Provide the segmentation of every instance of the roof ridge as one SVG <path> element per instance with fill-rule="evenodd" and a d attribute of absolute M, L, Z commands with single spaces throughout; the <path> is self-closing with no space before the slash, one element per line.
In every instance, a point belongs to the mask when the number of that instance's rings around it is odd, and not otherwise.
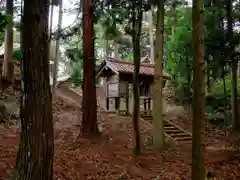
<path fill-rule="evenodd" d="M 109 56 L 107 60 L 110 61 L 122 63 L 127 64 L 132 64 L 134 63 L 126 60 L 121 60 L 110 57 Z"/>
<path fill-rule="evenodd" d="M 117 63 L 121 63 L 125 64 L 134 65 L 134 63 L 130 61 L 120 60 L 110 57 L 108 57 L 107 61 L 116 62 Z M 149 67 L 154 67 L 154 64 L 145 63 L 141 63 L 140 61 L 140 66 Z"/>

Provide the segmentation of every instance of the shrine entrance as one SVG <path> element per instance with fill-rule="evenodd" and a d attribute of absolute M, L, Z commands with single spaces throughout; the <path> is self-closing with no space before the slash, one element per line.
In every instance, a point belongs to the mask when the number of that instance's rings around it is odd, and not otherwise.
<path fill-rule="evenodd" d="M 134 69 L 134 64 L 128 61 L 118 60 L 111 58 L 106 59 L 100 66 L 97 72 L 97 78 L 102 78 L 104 82 L 103 85 L 105 93 L 106 106 L 106 110 L 109 111 L 123 112 L 127 114 L 131 113 L 133 109 L 132 86 L 133 77 Z M 139 74 L 140 84 L 140 111 L 144 111 L 144 113 L 151 113 L 152 109 L 151 102 L 152 101 L 151 96 L 151 88 L 153 83 L 154 73 L 154 64 L 150 64 L 145 61 L 141 62 Z M 166 81 L 170 77 L 164 73 L 164 86 Z M 114 105 L 114 109 L 111 105 L 110 104 Z"/>

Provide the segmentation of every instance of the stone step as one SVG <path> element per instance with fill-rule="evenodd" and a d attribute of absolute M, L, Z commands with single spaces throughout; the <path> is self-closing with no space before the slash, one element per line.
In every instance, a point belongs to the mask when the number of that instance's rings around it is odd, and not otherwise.
<path fill-rule="evenodd" d="M 163 123 L 164 125 L 164 127 L 172 127 L 172 125 L 168 123 Z"/>
<path fill-rule="evenodd" d="M 152 123 L 152 119 L 148 118 L 142 118 L 147 121 L 151 121 Z"/>
<path fill-rule="evenodd" d="M 139 115 L 144 118 L 147 117 L 152 118 L 152 116 L 147 114 L 142 114 L 144 115 Z"/>
<path fill-rule="evenodd" d="M 175 130 L 182 131 L 177 128 L 173 126 L 164 126 L 164 130 L 168 131 Z"/>
<path fill-rule="evenodd" d="M 178 134 L 169 134 L 171 137 L 176 138 L 188 137 L 189 136 L 185 133 L 182 133 L 182 132 Z"/>
<path fill-rule="evenodd" d="M 167 129 L 164 127 L 165 132 L 171 134 L 175 134 L 182 133 L 182 131 L 176 128 L 177 129 Z"/>
<path fill-rule="evenodd" d="M 170 122 L 169 122 L 165 120 L 163 122 L 164 128 L 164 132 L 168 135 L 175 141 L 179 143 L 182 143 L 187 144 L 192 142 L 192 138 L 191 135 L 186 132 L 179 127 L 178 127 Z M 141 114 L 141 116 L 144 120 L 148 121 L 152 121 L 152 119 L 153 119 L 151 115 L 147 114 Z"/>
<path fill-rule="evenodd" d="M 186 137 L 177 137 L 173 139 L 176 139 L 178 141 L 192 141 L 192 137 L 188 136 L 184 136 Z"/>

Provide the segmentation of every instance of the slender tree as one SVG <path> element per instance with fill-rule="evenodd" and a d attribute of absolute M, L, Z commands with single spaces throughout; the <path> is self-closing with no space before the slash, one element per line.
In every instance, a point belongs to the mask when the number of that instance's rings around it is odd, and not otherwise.
<path fill-rule="evenodd" d="M 153 15 L 152 10 L 153 12 L 153 8 L 151 8 L 148 13 L 148 26 L 149 34 L 150 50 L 150 58 L 153 63 L 154 61 L 154 45 L 153 30 Z"/>
<path fill-rule="evenodd" d="M 49 32 L 49 61 L 51 61 L 51 56 L 52 50 L 51 52 L 52 48 L 51 49 L 52 45 L 52 32 L 53 20 L 53 16 L 54 6 L 52 1 L 50 7 L 50 12 L 49 19 L 50 17 Z"/>
<path fill-rule="evenodd" d="M 6 12 L 9 18 L 5 33 L 5 45 L 4 60 L 2 74 L 2 79 L 7 82 L 12 82 L 13 70 L 12 58 L 13 50 L 13 0 L 7 0 L 6 3 Z"/>
<path fill-rule="evenodd" d="M 119 50 L 119 43 L 116 41 L 118 40 L 114 40 L 113 42 L 113 46 L 114 50 L 113 57 L 116 59 L 120 59 Z"/>
<path fill-rule="evenodd" d="M 142 19 L 142 13 L 143 15 L 142 6 L 142 0 L 139 0 L 138 3 L 134 2 L 133 4 L 132 13 L 132 37 L 133 47 L 134 67 L 133 87 L 133 95 L 134 103 L 133 112 L 133 116 L 132 118 L 134 131 L 135 137 L 135 155 L 139 155 L 141 151 L 140 144 L 140 135 L 139 128 L 140 108 L 140 100 L 139 79 L 140 59 L 141 61 L 140 52 L 140 39 L 141 35 Z"/>
<path fill-rule="evenodd" d="M 49 38 L 50 36 L 49 40 L 53 39 L 52 38 L 52 32 L 53 20 L 54 6 L 51 2 L 50 14 L 49 19 L 50 17 L 49 31 L 49 35 L 50 33 Z"/>
<path fill-rule="evenodd" d="M 204 108 L 204 96 L 205 92 L 204 83 L 204 34 L 203 11 L 203 0 L 193 0 L 192 5 L 192 21 L 193 53 L 193 100 L 192 104 L 193 108 L 193 129 L 192 136 L 193 134 L 192 148 L 192 179 L 197 180 L 204 180 L 205 178 L 204 158 L 205 142 L 205 137 Z"/>
<path fill-rule="evenodd" d="M 23 43 L 22 48 L 23 53 L 22 68 L 24 85 L 23 85 L 20 111 L 21 119 L 21 131 L 19 148 L 16 161 L 16 166 L 11 178 L 17 180 L 52 180 L 53 176 L 53 153 L 54 149 L 53 136 L 52 109 L 52 104 L 49 80 L 49 55 L 48 24 L 49 0 L 24 0 L 22 36 Z"/>
<path fill-rule="evenodd" d="M 227 23 L 228 33 L 229 47 L 229 59 L 231 62 L 231 67 L 232 85 L 232 93 L 231 97 L 232 105 L 232 118 L 233 130 L 236 131 L 240 129 L 240 123 L 238 118 L 238 114 L 237 91 L 237 72 L 238 62 L 237 58 L 234 58 L 233 55 L 234 50 L 233 39 L 233 16 L 232 18 L 233 12 L 233 1 L 231 0 L 227 0 L 227 4 L 226 8 L 227 12 Z"/>
<path fill-rule="evenodd" d="M 156 37 L 155 52 L 155 72 L 154 77 L 153 98 L 153 143 L 155 148 L 159 150 L 163 150 L 164 146 L 164 136 L 163 115 L 163 97 L 162 93 L 163 85 L 163 42 L 164 38 L 163 34 L 164 30 L 164 2 L 165 1 L 161 0 L 157 3 L 157 16 Z"/>
<path fill-rule="evenodd" d="M 58 29 L 56 42 L 56 46 L 54 59 L 53 76 L 52 93 L 53 100 L 55 97 L 56 86 L 57 84 L 58 70 L 60 54 L 60 37 L 62 24 L 63 8 L 63 3 L 62 1 L 64 0 L 59 0 L 59 10 L 58 25 Z"/>
<path fill-rule="evenodd" d="M 94 35 L 93 18 L 94 4 L 93 4 L 88 0 L 83 0 L 83 67 L 83 102 L 83 111 L 82 124 L 81 131 L 82 135 L 91 135 L 98 134 L 99 132 L 97 124 L 97 104 L 96 97 L 95 76 L 95 67 L 94 46 Z"/>

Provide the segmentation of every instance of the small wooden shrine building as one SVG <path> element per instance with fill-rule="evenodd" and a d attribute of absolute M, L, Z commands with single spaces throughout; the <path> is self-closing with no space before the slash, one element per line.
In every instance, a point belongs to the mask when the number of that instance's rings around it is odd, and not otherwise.
<path fill-rule="evenodd" d="M 115 108 L 117 111 L 120 110 L 120 102 L 121 98 L 125 98 L 127 114 L 129 111 L 129 84 L 133 84 L 134 64 L 130 61 L 119 60 L 112 58 L 108 58 L 100 64 L 97 73 L 97 78 L 104 78 L 104 86 L 106 101 L 106 109 L 109 110 L 109 99 L 115 99 Z M 141 62 L 139 74 L 140 84 L 140 96 L 144 101 L 144 111 L 146 112 L 151 110 L 150 104 L 151 98 L 151 87 L 153 83 L 154 75 L 154 64 L 147 58 L 142 59 Z M 164 86 L 166 81 L 170 77 L 164 72 Z M 147 106 L 148 103 L 148 108 Z"/>

